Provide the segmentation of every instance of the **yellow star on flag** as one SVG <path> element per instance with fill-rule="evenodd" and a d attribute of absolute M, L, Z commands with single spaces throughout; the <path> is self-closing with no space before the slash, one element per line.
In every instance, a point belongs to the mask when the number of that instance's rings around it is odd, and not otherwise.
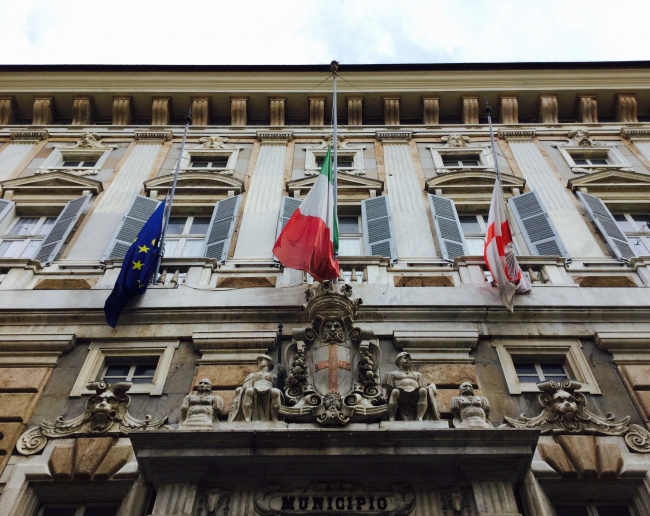
<path fill-rule="evenodd" d="M 152 246 L 155 246 L 156 240 L 155 238 L 154 238 L 151 243 Z"/>
<path fill-rule="evenodd" d="M 144 264 L 138 260 L 137 262 L 133 262 L 133 269 L 136 270 L 141 270 Z"/>
<path fill-rule="evenodd" d="M 139 253 L 146 253 L 151 249 L 147 247 L 146 244 L 142 246 L 138 246 L 139 250 Z"/>

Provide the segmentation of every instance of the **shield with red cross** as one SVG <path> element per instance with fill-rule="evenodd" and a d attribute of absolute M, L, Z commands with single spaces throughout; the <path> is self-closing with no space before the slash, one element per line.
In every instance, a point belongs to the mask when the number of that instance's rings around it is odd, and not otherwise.
<path fill-rule="evenodd" d="M 353 387 L 352 362 L 352 350 L 350 346 L 342 343 L 320 343 L 313 349 L 314 377 L 314 388 L 323 395 L 333 391 L 345 394 L 351 391 Z"/>

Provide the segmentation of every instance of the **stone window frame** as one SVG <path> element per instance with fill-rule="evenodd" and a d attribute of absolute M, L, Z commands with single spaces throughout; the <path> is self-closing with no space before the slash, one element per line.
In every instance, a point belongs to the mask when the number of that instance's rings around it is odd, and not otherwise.
<path fill-rule="evenodd" d="M 65 172 L 74 175 L 95 175 L 99 173 L 110 154 L 113 149 L 81 148 L 68 148 L 63 144 L 54 144 L 52 151 L 39 168 L 37 173 L 60 172 Z M 91 167 L 82 166 L 78 167 L 63 167 L 64 161 L 96 161 L 95 165 Z"/>
<path fill-rule="evenodd" d="M 614 144 L 602 144 L 600 143 L 596 146 L 558 146 L 557 149 L 573 172 L 582 174 L 600 171 L 604 169 L 619 169 L 629 171 L 633 171 L 631 164 L 626 159 Z M 580 156 L 586 156 L 586 159 L 603 159 L 603 157 L 610 162 L 605 165 L 577 165 L 574 158 L 580 159 Z"/>
<path fill-rule="evenodd" d="M 192 172 L 207 171 L 221 174 L 230 175 L 234 173 L 235 167 L 238 159 L 238 155 L 241 148 L 237 147 L 229 148 L 225 147 L 211 149 L 213 148 L 198 147 L 200 148 L 185 148 L 182 156 L 180 168 L 184 171 Z M 209 167 L 191 167 L 193 157 L 212 158 L 216 156 L 227 156 L 228 160 L 225 168 Z"/>
<path fill-rule="evenodd" d="M 152 396 L 158 396 L 162 395 L 165 382 L 170 368 L 174 353 L 180 344 L 178 340 L 171 341 L 123 342 L 118 341 L 100 342 L 91 342 L 88 353 L 74 385 L 69 395 L 71 397 L 94 394 L 85 388 L 88 383 L 98 380 L 107 363 L 107 359 L 126 359 L 130 358 L 137 359 L 152 357 L 160 357 L 152 384 L 134 384 L 129 391 L 129 394 L 148 394 Z"/>
<path fill-rule="evenodd" d="M 353 167 L 341 167 L 336 170 L 342 173 L 354 175 L 365 175 L 365 165 L 363 153 L 365 146 L 354 147 L 342 146 L 337 149 L 337 157 L 352 157 L 353 163 Z M 316 157 L 324 157 L 327 153 L 327 147 L 321 148 L 310 148 L 304 149 L 306 153 L 305 160 L 305 174 L 306 176 L 319 174 L 320 170 L 316 163 Z"/>
<path fill-rule="evenodd" d="M 536 385 L 531 383 L 519 382 L 513 359 L 521 357 L 530 362 L 546 361 L 550 359 L 561 360 L 571 377 L 583 385 L 581 392 L 597 395 L 601 394 L 595 378 L 582 351 L 582 345 L 579 340 L 569 339 L 548 341 L 540 339 L 523 339 L 510 340 L 502 339 L 494 339 L 492 344 L 496 350 L 508 386 L 508 390 L 511 395 L 517 395 L 530 392 L 540 392 Z"/>
<path fill-rule="evenodd" d="M 442 147 L 430 145 L 426 147 L 431 153 L 436 173 L 443 174 L 447 172 L 464 170 L 481 171 L 495 171 L 495 165 L 492 153 L 487 145 L 455 147 Z M 456 166 L 454 167 L 446 166 L 443 161 L 443 156 L 452 156 L 454 155 L 464 156 L 471 155 L 476 155 L 480 165 L 476 166 Z"/>

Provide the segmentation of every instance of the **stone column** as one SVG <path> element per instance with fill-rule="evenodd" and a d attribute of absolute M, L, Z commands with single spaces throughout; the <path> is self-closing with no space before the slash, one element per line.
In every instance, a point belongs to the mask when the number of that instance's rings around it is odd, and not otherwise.
<path fill-rule="evenodd" d="M 129 96 L 113 96 L 112 121 L 112 125 L 131 125 L 133 117 L 134 110 L 133 97 Z"/>
<path fill-rule="evenodd" d="M 51 125 L 54 121 L 56 117 L 56 109 L 55 98 L 52 96 L 47 96 L 37 95 L 34 97 L 32 125 Z"/>
<path fill-rule="evenodd" d="M 615 98 L 614 107 L 614 111 L 617 122 L 630 123 L 634 123 L 638 122 L 637 113 L 637 104 L 635 94 L 617 94 Z"/>
<path fill-rule="evenodd" d="M 400 125 L 400 97 L 383 97 L 383 107 L 384 125 L 389 126 L 393 126 Z"/>
<path fill-rule="evenodd" d="M 163 484 L 159 486 L 153 509 L 152 516 L 191 516 L 193 511 L 195 501 L 198 487 L 194 484 Z"/>
<path fill-rule="evenodd" d="M 191 96 L 192 106 L 192 125 L 206 126 L 209 125 L 212 108 L 211 96 Z"/>
<path fill-rule="evenodd" d="M 172 98 L 164 96 L 165 97 L 152 97 L 152 125 L 169 125 L 173 114 Z"/>
<path fill-rule="evenodd" d="M 400 261 L 407 261 L 412 258 L 418 260 L 436 258 L 436 253 L 422 185 L 409 148 L 410 132 L 386 132 L 377 132 L 377 136 L 383 143 L 386 182 L 396 244 L 397 255 Z"/>
<path fill-rule="evenodd" d="M 270 123 L 271 126 L 285 126 L 285 105 L 286 97 L 277 97 L 269 97 Z"/>
<path fill-rule="evenodd" d="M 94 123 L 95 117 L 95 106 L 93 97 L 90 95 L 75 95 L 74 97 L 72 109 L 72 120 L 71 125 L 90 125 Z"/>
<path fill-rule="evenodd" d="M 467 96 L 463 95 L 460 100 L 461 122 L 463 124 L 470 125 L 474 125 L 478 124 L 479 120 L 478 100 L 478 96 Z"/>
<path fill-rule="evenodd" d="M 18 107 L 14 96 L 4 96 L 0 98 L 0 126 L 5 125 L 13 125 L 18 118 Z"/>
<path fill-rule="evenodd" d="M 579 123 L 584 123 L 589 124 L 594 123 L 598 123 L 597 108 L 596 96 L 589 94 L 579 94 L 576 96 L 575 111 L 576 118 Z"/>
<path fill-rule="evenodd" d="M 523 501 L 527 511 L 528 516 L 554 516 L 554 513 L 549 504 L 548 498 L 531 470 L 528 470 L 524 482 L 522 495 Z"/>
<path fill-rule="evenodd" d="M 435 96 L 436 97 L 422 97 L 422 121 L 423 125 L 435 125 L 439 124 L 439 97 Z"/>
<path fill-rule="evenodd" d="M 363 97 L 346 97 L 347 107 L 348 125 L 363 125 Z"/>
<path fill-rule="evenodd" d="M 325 115 L 325 103 L 326 97 L 322 96 L 309 96 L 309 106 L 310 126 L 320 126 L 324 125 Z"/>
<path fill-rule="evenodd" d="M 472 481 L 472 486 L 479 516 L 504 516 L 508 515 L 521 516 L 517 508 L 512 485 L 510 483 L 501 481 Z"/>
<path fill-rule="evenodd" d="M 248 97 L 230 97 L 231 105 L 231 126 L 243 126 L 247 125 L 247 109 Z"/>
<path fill-rule="evenodd" d="M 543 124 L 558 124 L 558 108 L 557 95 L 553 94 L 547 95 L 538 95 L 538 123 Z"/>
<path fill-rule="evenodd" d="M 499 122 L 502 124 L 519 124 L 518 115 L 518 95 L 504 95 L 499 97 Z"/>
<path fill-rule="evenodd" d="M 272 261 L 272 249 L 276 239 L 276 233 L 284 184 L 287 143 L 294 137 L 290 131 L 259 131 L 258 138 L 261 142 L 261 148 L 251 177 L 246 199 L 240 228 L 234 255 L 234 259 L 258 261 Z"/>

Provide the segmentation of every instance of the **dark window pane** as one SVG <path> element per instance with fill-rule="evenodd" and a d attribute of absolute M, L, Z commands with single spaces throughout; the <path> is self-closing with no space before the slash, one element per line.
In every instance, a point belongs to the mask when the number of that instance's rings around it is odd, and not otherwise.
<path fill-rule="evenodd" d="M 203 158 L 197 157 L 192 159 L 191 164 L 192 167 L 208 167 L 211 160 L 208 158 Z"/>
<path fill-rule="evenodd" d="M 443 154 L 442 158 L 443 164 L 449 166 L 456 166 L 460 165 L 458 163 L 459 159 L 453 156 L 444 156 Z"/>
<path fill-rule="evenodd" d="M 63 166 L 68 167 L 74 167 L 79 166 L 81 162 L 79 161 L 64 161 Z"/>
<path fill-rule="evenodd" d="M 126 378 L 130 369 L 130 365 L 109 365 L 105 374 L 105 377 L 122 377 Z"/>
<path fill-rule="evenodd" d="M 360 233 L 359 225 L 359 221 L 357 216 L 350 217 L 350 216 L 338 217 L 338 226 L 340 234 L 356 234 Z"/>
<path fill-rule="evenodd" d="M 194 235 L 201 234 L 207 234 L 211 218 L 207 217 L 195 217 L 191 225 L 189 233 Z"/>
<path fill-rule="evenodd" d="M 630 509 L 626 506 L 607 506 L 595 505 L 599 516 L 631 516 Z"/>
<path fill-rule="evenodd" d="M 463 160 L 462 162 L 463 166 L 479 166 L 479 162 L 475 160 Z"/>
<path fill-rule="evenodd" d="M 217 167 L 222 168 L 227 166 L 229 158 L 226 156 L 219 156 L 217 157 L 211 158 L 212 164 L 213 167 Z"/>
<path fill-rule="evenodd" d="M 608 164 L 607 160 L 605 159 L 591 159 L 591 163 L 594 165 L 604 165 Z"/>
<path fill-rule="evenodd" d="M 573 158 L 574 163 L 577 165 L 588 165 L 588 161 L 585 159 L 581 159 Z"/>
<path fill-rule="evenodd" d="M 156 366 L 154 365 L 137 365 L 135 369 L 134 376 L 151 376 L 151 377 L 155 374 Z"/>
<path fill-rule="evenodd" d="M 539 376 L 535 375 L 536 376 L 530 375 L 527 376 L 523 375 L 518 375 L 518 378 L 519 382 L 526 383 L 532 383 L 536 384 L 540 382 Z"/>
<path fill-rule="evenodd" d="M 476 216 L 459 216 L 459 220 L 464 234 L 482 234 L 481 228 L 477 220 Z"/>
<path fill-rule="evenodd" d="M 537 375 L 537 372 L 534 365 L 535 364 L 517 363 L 513 365 L 515 365 L 515 369 L 518 375 L 519 374 L 533 374 Z"/>
<path fill-rule="evenodd" d="M 353 159 L 351 158 L 338 158 L 338 167 L 352 167 L 353 165 Z"/>
<path fill-rule="evenodd" d="M 177 235 L 182 234 L 184 227 L 186 223 L 187 219 L 186 217 L 170 217 L 167 231 L 169 234 L 173 234 Z"/>
<path fill-rule="evenodd" d="M 647 226 L 642 230 L 644 231 L 648 231 L 648 227 L 650 224 L 650 215 L 644 214 L 633 214 L 632 217 L 638 224 L 640 228 L 643 225 Z"/>
<path fill-rule="evenodd" d="M 14 235 L 20 235 L 24 236 L 30 234 L 33 227 L 40 220 L 39 217 L 20 217 L 16 224 L 12 228 L 9 234 Z"/>
<path fill-rule="evenodd" d="M 634 232 L 635 230 L 632 225 L 623 214 L 615 214 L 613 215 L 620 229 L 624 232 Z M 636 220 L 635 216 L 632 217 Z"/>
<path fill-rule="evenodd" d="M 589 516 L 586 506 L 568 505 L 554 505 L 556 516 Z"/>
<path fill-rule="evenodd" d="M 84 164 L 85 167 L 92 167 L 96 166 L 97 162 L 98 161 L 85 161 Z"/>
<path fill-rule="evenodd" d="M 116 516 L 118 507 L 114 506 L 110 507 L 103 506 L 105 507 L 87 507 L 84 512 L 83 516 Z"/>
<path fill-rule="evenodd" d="M 565 372 L 563 366 L 560 364 L 541 364 L 542 371 L 543 371 L 545 375 L 549 374 L 554 375 L 560 375 L 565 376 Z"/>
<path fill-rule="evenodd" d="M 150 377 L 133 377 L 130 381 L 131 383 L 136 384 L 151 384 L 152 382 L 152 378 Z"/>
<path fill-rule="evenodd" d="M 43 511 L 42 516 L 74 516 L 76 512 L 77 508 L 56 508 L 48 507 Z"/>

